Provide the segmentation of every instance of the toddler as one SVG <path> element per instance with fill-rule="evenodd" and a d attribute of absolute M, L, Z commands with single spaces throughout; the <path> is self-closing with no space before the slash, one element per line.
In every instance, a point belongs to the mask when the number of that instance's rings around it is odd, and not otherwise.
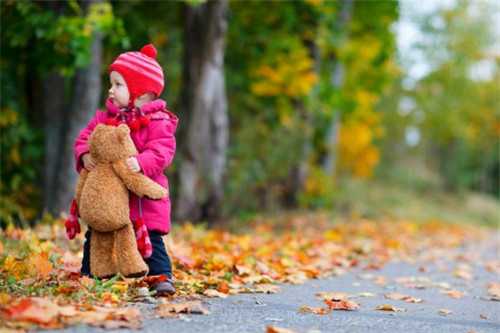
<path fill-rule="evenodd" d="M 90 171 L 96 166 L 90 155 L 87 140 L 97 124 L 102 123 L 110 125 L 127 124 L 131 130 L 131 136 L 139 154 L 126 160 L 129 169 L 135 172 L 141 172 L 164 187 L 168 189 L 168 181 L 163 172 L 172 162 L 176 148 L 175 133 L 178 121 L 177 117 L 167 109 L 166 102 L 158 98 L 164 87 L 164 77 L 162 69 L 156 60 L 157 51 L 151 43 L 142 48 L 140 52 L 127 52 L 119 55 L 109 67 L 110 81 L 109 97 L 106 101 L 106 110 L 97 112 L 87 125 L 79 134 L 74 145 L 77 172 L 84 168 Z M 171 205 L 169 197 L 159 200 L 150 200 L 146 198 L 140 198 L 130 192 L 130 218 L 133 222 L 136 231 L 145 223 L 151 242 L 144 243 L 137 233 L 139 249 L 149 267 L 149 275 L 165 275 L 167 279 L 152 285 L 159 296 L 175 294 L 172 277 L 172 266 L 161 236 L 169 232 L 171 223 L 170 219 Z M 90 236 L 91 232 L 90 228 L 85 235 L 84 251 L 81 271 L 83 275 L 90 275 Z"/>

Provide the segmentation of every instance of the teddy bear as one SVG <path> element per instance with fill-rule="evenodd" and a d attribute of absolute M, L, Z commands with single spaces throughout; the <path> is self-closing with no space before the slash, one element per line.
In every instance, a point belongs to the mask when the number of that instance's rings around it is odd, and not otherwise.
<path fill-rule="evenodd" d="M 141 173 L 130 171 L 125 163 L 127 158 L 137 155 L 137 150 L 130 136 L 130 129 L 125 123 L 116 127 L 98 123 L 89 138 L 89 151 L 92 158 L 96 163 L 95 168 L 90 171 L 82 169 L 77 183 L 75 199 L 77 204 L 80 217 L 92 230 L 91 236 L 90 259 L 91 275 L 102 278 L 112 276 L 118 273 L 128 277 L 134 277 L 145 276 L 148 272 L 148 268 L 138 250 L 133 226 L 129 216 L 129 190 L 140 197 L 146 196 L 152 199 L 160 199 L 168 196 L 168 190 Z"/>

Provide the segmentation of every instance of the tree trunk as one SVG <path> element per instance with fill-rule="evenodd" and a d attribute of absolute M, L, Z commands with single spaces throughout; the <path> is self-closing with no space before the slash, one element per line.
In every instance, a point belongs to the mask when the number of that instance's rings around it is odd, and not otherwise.
<path fill-rule="evenodd" d="M 309 162 L 312 150 L 312 120 L 311 113 L 306 108 L 302 101 L 296 101 L 293 103 L 295 112 L 301 117 L 301 127 L 297 128 L 304 134 L 302 139 L 302 143 L 300 147 L 300 156 L 295 165 L 290 168 L 284 190 L 283 205 L 288 208 L 295 208 L 298 204 L 298 194 L 304 187 L 309 171 Z"/>
<path fill-rule="evenodd" d="M 64 93 L 65 79 L 60 75 L 54 72 L 49 74 L 42 80 L 43 102 L 44 125 L 45 143 L 45 158 L 43 180 L 43 203 L 44 211 L 48 212 L 55 213 L 55 205 L 56 177 L 57 173 L 56 168 L 58 166 L 59 152 L 62 130 L 64 128 L 63 123 L 65 104 Z"/>
<path fill-rule="evenodd" d="M 207 219 L 212 222 L 219 216 L 221 203 L 223 196 L 223 178 L 226 162 L 226 153 L 228 142 L 228 126 L 227 101 L 225 89 L 224 66 L 225 35 L 227 28 L 226 12 L 228 8 L 227 0 L 209 1 L 199 6 L 186 6 L 184 32 L 185 36 L 184 79 L 183 105 L 184 107 L 183 120 L 186 125 L 183 135 L 184 144 L 181 151 L 181 162 L 179 170 L 179 195 L 176 204 L 176 217 L 180 219 L 188 219 L 192 220 Z"/>
<path fill-rule="evenodd" d="M 71 100 L 70 107 L 64 115 L 63 120 L 62 130 L 60 134 L 60 143 L 58 149 L 59 154 L 55 172 L 55 182 L 54 201 L 50 211 L 57 215 L 62 211 L 68 210 L 70 202 L 73 197 L 77 175 L 74 168 L 73 153 L 73 143 L 79 132 L 88 122 L 98 106 L 101 89 L 101 82 L 100 73 L 102 53 L 102 37 L 100 33 L 96 32 L 93 37 L 91 48 L 91 59 L 88 68 L 78 69 L 74 78 L 73 87 L 74 92 Z M 93 3 L 98 1 L 89 1 L 85 4 L 89 6 Z"/>
<path fill-rule="evenodd" d="M 304 132 L 303 144 L 301 148 L 301 157 L 300 157 L 297 165 L 290 170 L 289 177 L 289 185 L 285 197 L 284 205 L 287 207 L 292 208 L 298 204 L 298 194 L 303 188 L 309 174 L 309 166 L 311 154 L 313 151 L 313 146 L 312 142 L 313 138 L 313 121 L 311 112 L 307 110 L 302 102 L 297 101 L 293 104 L 297 114 L 301 115 L 303 127 L 300 129 Z M 315 42 L 311 41 L 305 41 L 310 54 L 314 62 L 314 70 L 320 78 L 321 59 L 320 52 Z"/>
<path fill-rule="evenodd" d="M 337 149 L 340 126 L 340 110 L 334 110 L 333 117 L 326 138 L 327 153 L 324 159 L 323 168 L 327 175 L 334 175 L 336 171 L 336 165 L 338 162 Z M 353 0 L 342 0 L 339 21 L 339 27 L 342 31 L 342 38 L 347 38 L 348 32 L 348 25 L 351 19 L 353 7 Z M 344 65 L 336 58 L 331 80 L 332 84 L 336 89 L 341 89 L 344 79 Z"/>

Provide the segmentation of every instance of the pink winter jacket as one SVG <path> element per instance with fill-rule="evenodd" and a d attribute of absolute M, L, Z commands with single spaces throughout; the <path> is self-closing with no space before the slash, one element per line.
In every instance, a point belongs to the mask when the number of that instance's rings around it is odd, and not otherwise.
<path fill-rule="evenodd" d="M 165 101 L 158 99 L 141 106 L 141 110 L 144 114 L 149 115 L 151 120 L 148 126 L 131 133 L 131 137 L 139 153 L 136 157 L 143 173 L 161 185 L 168 189 L 168 180 L 164 173 L 164 169 L 172 163 L 176 148 L 175 132 L 177 127 L 178 119 L 174 114 L 167 110 Z M 159 200 L 150 200 L 146 198 L 139 199 L 136 195 L 130 193 L 130 217 L 133 222 L 139 217 L 139 200 L 141 200 L 142 208 L 142 216 L 148 229 L 165 233 L 169 233 L 171 222 L 171 203 L 169 197 Z M 95 115 L 77 137 L 74 146 L 74 154 L 76 162 L 76 169 L 78 174 L 83 167 L 82 156 L 89 151 L 87 142 L 90 135 L 97 124 L 105 122 L 108 117 L 114 117 L 120 110 L 108 99 L 106 103 L 106 111 L 97 110 Z"/>

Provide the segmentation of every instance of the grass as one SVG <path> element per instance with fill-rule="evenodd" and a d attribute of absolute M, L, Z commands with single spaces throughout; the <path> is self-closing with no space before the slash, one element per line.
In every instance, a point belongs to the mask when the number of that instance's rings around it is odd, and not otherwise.
<path fill-rule="evenodd" d="M 400 166 L 386 171 L 373 180 L 359 180 L 344 178 L 338 183 L 336 188 L 331 189 L 334 193 L 333 209 L 323 209 L 313 210 L 309 209 L 283 210 L 271 212 L 256 212 L 244 216 L 240 215 L 217 224 L 218 227 L 237 232 L 244 232 L 260 221 L 272 220 L 277 229 L 286 228 L 297 218 L 304 218 L 310 221 L 319 220 L 342 221 L 349 221 L 364 218 L 374 220 L 388 219 L 393 220 L 404 220 L 416 222 L 426 222 L 432 220 L 438 220 L 446 222 L 472 224 L 500 228 L 500 200 L 491 195 L 476 192 L 464 191 L 454 193 L 443 190 L 443 183 L 436 174 L 421 166 L 417 168 L 414 164 L 412 168 Z"/>
<path fill-rule="evenodd" d="M 362 181 L 350 180 L 345 182 L 342 193 L 338 196 L 337 207 L 337 213 L 343 215 L 357 215 L 374 219 L 389 217 L 395 219 L 404 219 L 422 222 L 434 219 L 455 223 L 471 223 L 500 228 L 500 201 L 492 196 L 480 193 L 470 192 L 450 193 L 433 186 L 415 186 L 387 181 Z"/>

